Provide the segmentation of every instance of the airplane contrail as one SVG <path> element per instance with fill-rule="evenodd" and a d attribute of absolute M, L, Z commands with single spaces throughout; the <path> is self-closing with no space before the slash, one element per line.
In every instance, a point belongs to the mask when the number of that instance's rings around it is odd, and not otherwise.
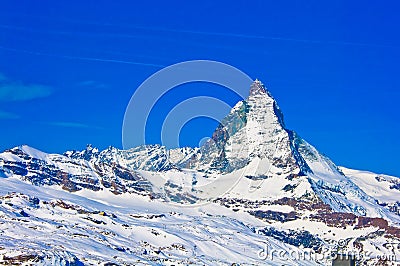
<path fill-rule="evenodd" d="M 183 33 L 202 35 L 218 36 L 233 37 L 249 39 L 271 40 L 286 41 L 307 43 L 324 44 L 348 45 L 355 46 L 364 46 L 394 48 L 398 48 L 398 46 L 383 44 L 366 43 L 356 42 L 337 41 L 321 40 L 302 39 L 294 38 L 281 37 L 277 37 L 258 35 L 254 35 L 234 33 L 213 32 L 203 31 L 198 31 L 178 29 L 167 28 L 155 27 L 139 26 L 133 25 L 124 25 L 125 27 L 129 27 L 139 29 L 170 32 Z M 99 24 L 97 25 L 116 26 L 121 26 L 123 25 L 109 24 Z"/>
<path fill-rule="evenodd" d="M 91 61 L 105 62 L 118 63 L 146 66 L 153 67 L 162 68 L 166 67 L 165 65 L 149 63 L 130 61 L 111 59 L 100 58 L 90 57 L 75 56 L 65 55 L 55 54 L 45 53 L 20 49 L 10 48 L 2 46 L 0 46 L 0 49 L 10 51 L 26 53 L 35 55 L 46 56 L 62 58 L 69 59 L 73 59 Z"/>
<path fill-rule="evenodd" d="M 150 39 L 159 40 L 159 37 L 149 36 L 142 36 L 130 34 L 109 33 L 85 32 L 87 33 L 72 31 L 58 31 L 52 30 L 34 29 L 23 27 L 7 25 L 0 24 L 0 28 L 11 30 L 15 30 L 24 31 L 32 33 L 58 34 L 59 35 L 82 36 L 89 36 L 110 37 L 133 38 L 138 39 L 145 38 Z M 253 51 L 245 49 L 224 45 L 220 46 L 220 45 L 213 44 L 212 47 L 215 48 L 225 49 L 243 52 L 248 53 Z M 211 45 L 208 45 L 196 42 L 192 42 L 185 40 L 185 43 L 193 46 L 204 47 L 208 47 Z M 163 37 L 163 41 L 177 42 L 177 39 L 169 39 Z M 146 56 L 148 58 L 153 58 L 160 59 L 160 57 L 156 57 Z M 105 24 L 95 24 L 98 25 L 107 25 Z M 118 52 L 119 55 L 124 53 Z M 106 53 L 108 51 L 100 51 Z M 94 51 L 91 48 L 90 51 Z M 182 42 L 181 40 L 178 42 Z M 114 53 L 116 52 L 111 52 Z M 142 57 L 144 56 L 139 56 Z"/>
<path fill-rule="evenodd" d="M 354 42 L 340 41 L 318 40 L 294 38 L 258 35 L 235 33 L 220 32 L 200 31 L 171 28 L 155 27 L 133 25 L 125 24 L 125 25 L 109 23 L 100 23 L 85 21 L 77 21 L 68 19 L 64 19 L 60 21 L 72 23 L 80 23 L 90 25 L 104 26 L 121 27 L 132 28 L 141 30 L 145 30 L 166 32 L 190 34 L 201 35 L 217 36 L 239 38 L 250 39 L 267 40 L 282 41 L 297 42 L 315 44 L 327 44 L 342 45 L 375 47 L 388 48 L 400 48 L 396 45 L 380 44 L 370 43 Z M 87 35 L 92 35 L 116 37 L 137 38 L 139 37 L 137 35 L 116 33 L 93 33 L 89 32 L 85 33 L 62 31 L 40 30 L 36 30 L 28 28 L 20 27 L 9 25 L 0 25 L 0 28 L 14 29 L 19 30 L 23 30 L 33 32 L 44 32 L 52 34 L 64 34 Z"/>

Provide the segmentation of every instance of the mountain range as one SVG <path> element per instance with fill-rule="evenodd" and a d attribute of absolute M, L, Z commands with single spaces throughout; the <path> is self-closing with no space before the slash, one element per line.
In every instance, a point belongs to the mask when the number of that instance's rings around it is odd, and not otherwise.
<path fill-rule="evenodd" d="M 369 265 L 395 265 L 400 262 L 400 178 L 345 168 L 338 166 L 295 132 L 286 128 L 283 114 L 275 99 L 260 81 L 256 80 L 251 85 L 248 98 L 237 103 L 221 122 L 212 135 L 201 147 L 169 149 L 160 145 L 145 145 L 126 150 L 110 147 L 102 151 L 90 145 L 81 151 L 68 151 L 63 154 L 48 154 L 25 145 L 6 150 L 0 154 L 0 263 L 32 263 L 40 265 L 232 265 L 330 265 L 339 254 L 353 254 L 359 262 Z"/>

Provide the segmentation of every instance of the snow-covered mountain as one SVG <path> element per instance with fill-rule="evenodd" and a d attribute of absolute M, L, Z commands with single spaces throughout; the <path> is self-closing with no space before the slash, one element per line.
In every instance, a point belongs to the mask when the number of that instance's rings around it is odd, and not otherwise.
<path fill-rule="evenodd" d="M 260 81 L 256 80 L 251 86 L 248 98 L 238 103 L 216 129 L 209 141 L 199 148 L 182 148 L 170 150 L 158 145 L 147 145 L 127 150 L 110 147 L 102 152 L 90 145 L 83 151 L 69 151 L 61 155 L 44 153 L 28 146 L 15 147 L 0 154 L 0 255 L 0 263 L 33 262 L 39 264 L 86 264 L 113 263 L 118 264 L 223 265 L 235 263 L 250 265 L 302 265 L 329 264 L 332 259 L 331 252 L 342 253 L 352 252 L 363 255 L 359 260 L 372 265 L 379 263 L 400 263 L 400 178 L 393 177 L 339 167 L 294 132 L 286 128 L 281 110 L 273 97 Z M 285 250 L 294 254 L 307 252 L 316 256 L 305 260 L 290 256 L 262 256 L 273 250 Z"/>

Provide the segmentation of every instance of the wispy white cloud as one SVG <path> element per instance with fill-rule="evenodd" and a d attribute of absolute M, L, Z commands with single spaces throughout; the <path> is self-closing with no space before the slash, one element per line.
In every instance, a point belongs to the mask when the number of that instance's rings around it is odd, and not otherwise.
<path fill-rule="evenodd" d="M 0 109 L 0 119 L 18 119 L 19 117 L 19 115 L 13 113 L 2 111 Z"/>
<path fill-rule="evenodd" d="M 6 102 L 21 101 L 25 101 L 34 99 L 47 97 L 51 95 L 53 91 L 51 87 L 35 84 L 25 84 L 21 82 L 8 79 L 4 74 L 0 73 L 0 101 Z"/>

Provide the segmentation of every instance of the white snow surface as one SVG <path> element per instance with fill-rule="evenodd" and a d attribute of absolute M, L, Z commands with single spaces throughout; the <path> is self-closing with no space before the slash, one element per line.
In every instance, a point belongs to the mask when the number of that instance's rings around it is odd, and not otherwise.
<path fill-rule="evenodd" d="M 250 229 L 263 223 L 246 213 L 236 213 L 217 204 L 194 208 L 183 208 L 156 201 L 150 201 L 146 198 L 133 194 L 116 196 L 108 192 L 95 192 L 86 190 L 75 193 L 68 193 L 55 186 L 47 187 L 35 187 L 16 178 L 2 179 L 0 195 L 10 195 L 1 199 L 0 210 L 0 254 L 5 258 L 25 254 L 34 254 L 37 258 L 46 257 L 38 264 L 51 265 L 55 263 L 61 265 L 74 258 L 87 265 L 96 265 L 108 262 L 138 265 L 188 265 L 229 265 L 235 262 L 245 265 L 258 265 L 266 263 L 270 265 L 315 265 L 312 261 L 285 261 L 278 258 L 268 261 L 258 258 L 259 251 L 268 244 L 278 249 L 286 249 L 301 252 L 298 248 L 285 245 L 272 238 L 256 234 Z M 68 209 L 50 205 L 61 201 L 76 209 Z M 37 206 L 32 205 L 28 195 L 33 195 L 41 200 Z M 27 218 L 21 215 L 21 211 L 27 214 Z"/>
<path fill-rule="evenodd" d="M 324 249 L 337 251 L 339 242 L 345 243 L 340 252 L 350 251 L 361 242 L 363 252 L 370 252 L 367 264 L 374 265 L 381 255 L 393 255 L 389 261 L 398 263 L 400 259 L 400 246 L 394 247 L 386 244 L 400 241 L 392 235 L 388 238 L 384 229 L 374 226 L 356 227 L 360 217 L 382 218 L 391 226 L 400 227 L 400 178 L 338 167 L 318 150 L 285 127 L 282 114 L 275 100 L 257 80 L 252 86 L 249 98 L 237 104 L 227 118 L 228 124 L 216 131 L 209 148 L 182 148 L 169 150 L 159 145 L 147 145 L 125 150 L 110 147 L 102 152 L 89 145 L 84 151 L 70 151 L 62 155 L 45 153 L 25 145 L 0 153 L 0 263 L 21 262 L 42 265 L 96 265 L 110 263 L 121 265 L 233 265 L 326 265 L 331 263 L 330 258 L 322 256 L 307 260 L 284 256 L 262 258 L 262 248 L 298 253 Z M 338 218 L 326 216 L 327 212 L 354 215 L 356 224 L 334 225 Z M 325 209 L 296 209 L 290 201 L 326 203 Z"/>

